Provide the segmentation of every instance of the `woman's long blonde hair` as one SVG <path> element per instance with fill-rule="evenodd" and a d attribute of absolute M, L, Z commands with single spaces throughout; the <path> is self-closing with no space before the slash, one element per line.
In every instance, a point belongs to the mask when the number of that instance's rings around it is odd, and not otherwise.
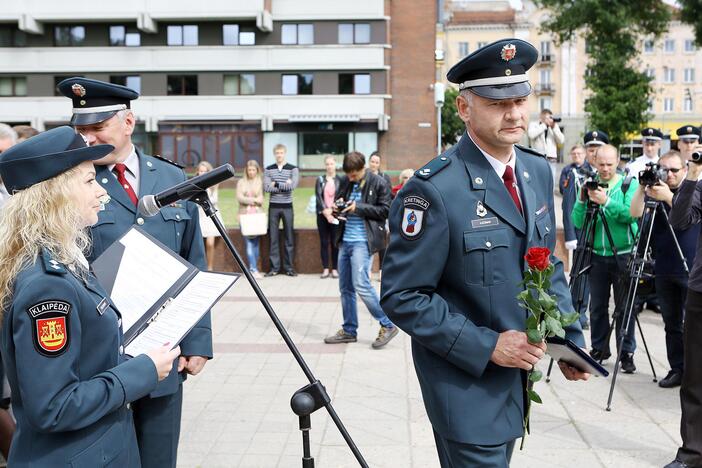
<path fill-rule="evenodd" d="M 72 195 L 72 188 L 78 181 L 79 172 L 77 168 L 73 168 L 57 176 L 29 187 L 14 194 L 5 204 L 0 211 L 0 324 L 4 312 L 11 302 L 16 278 L 20 271 L 36 262 L 42 248 L 46 248 L 54 260 L 70 267 L 81 275 L 85 275 L 85 269 L 81 261 L 81 255 L 89 248 L 90 240 L 86 229 L 82 229 L 83 220 Z"/>

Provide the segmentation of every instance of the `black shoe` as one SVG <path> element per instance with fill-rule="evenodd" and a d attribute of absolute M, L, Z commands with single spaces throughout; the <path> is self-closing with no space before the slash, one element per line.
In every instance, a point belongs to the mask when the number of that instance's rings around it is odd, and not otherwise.
<path fill-rule="evenodd" d="M 621 361 L 621 368 L 624 373 L 628 374 L 632 374 L 636 371 L 636 367 L 634 363 L 633 357 L 633 353 L 626 353 L 626 352 L 622 354 Z"/>
<path fill-rule="evenodd" d="M 279 271 L 275 270 L 272 270 L 268 272 L 263 276 L 267 277 L 271 277 L 279 274 Z"/>
<path fill-rule="evenodd" d="M 611 355 L 610 351 L 604 351 L 598 350 L 593 348 L 589 353 L 592 358 L 597 361 L 602 362 L 608 359 Z"/>
<path fill-rule="evenodd" d="M 294 277 L 299 275 L 293 270 L 287 270 L 285 274 L 290 277 Z"/>
<path fill-rule="evenodd" d="M 664 468 L 690 468 L 690 466 L 685 463 L 677 459 L 666 465 L 665 466 Z"/>
<path fill-rule="evenodd" d="M 659 381 L 659 386 L 663 388 L 672 388 L 680 386 L 682 381 L 682 373 L 677 370 L 672 370 L 668 372 L 666 377 Z"/>

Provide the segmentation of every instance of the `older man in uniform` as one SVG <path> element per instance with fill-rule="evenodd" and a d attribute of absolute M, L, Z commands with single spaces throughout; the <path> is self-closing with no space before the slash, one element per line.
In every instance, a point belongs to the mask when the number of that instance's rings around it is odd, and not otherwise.
<path fill-rule="evenodd" d="M 526 313 L 516 300 L 526 266 L 523 257 L 530 246 L 554 248 L 556 231 L 552 176 L 544 155 L 516 146 L 526 130 L 528 114 L 527 99 L 531 89 L 526 72 L 537 61 L 537 49 L 520 39 L 505 39 L 485 46 L 457 63 L 446 76 L 462 90 L 455 103 L 467 130 L 458 143 L 418 171 L 401 190 L 392 205 L 389 223 L 391 234 L 382 283 L 382 306 L 392 321 L 411 336 L 414 363 L 433 430 L 442 467 L 474 466 L 507 467 L 515 440 L 523 435 L 525 374 L 544 356 L 545 343 L 530 344 L 525 333 Z M 560 311 L 574 311 L 560 260 L 550 257 L 555 267 L 551 290 L 557 296 Z M 578 322 L 567 328 L 568 337 L 584 347 L 581 327 Z M 586 374 L 561 363 L 564 375 L 571 380 L 588 378 Z"/>
<path fill-rule="evenodd" d="M 93 144 L 111 144 L 116 148 L 113 152 L 96 162 L 96 179 L 106 189 L 112 200 L 99 215 L 98 221 L 91 229 L 93 248 L 89 261 L 93 260 L 134 225 L 139 226 L 186 260 L 202 269 L 206 268 L 203 241 L 199 224 L 197 206 L 191 202 L 179 202 L 161 209 L 160 214 L 146 219 L 137 212 L 138 196 L 157 193 L 187 179 L 182 169 L 161 158 L 147 155 L 133 145 L 131 138 L 136 122 L 129 103 L 140 95 L 128 87 L 82 78 L 69 78 L 59 83 L 58 90 L 73 101 L 73 113 L 71 124 Z M 180 344 L 182 354 L 174 364 L 170 375 L 160 383 L 155 391 L 132 405 L 142 465 L 146 468 L 155 467 L 175 467 L 179 435 L 182 403 L 182 382 L 187 374 L 198 374 L 212 354 L 211 320 L 208 312 Z"/>

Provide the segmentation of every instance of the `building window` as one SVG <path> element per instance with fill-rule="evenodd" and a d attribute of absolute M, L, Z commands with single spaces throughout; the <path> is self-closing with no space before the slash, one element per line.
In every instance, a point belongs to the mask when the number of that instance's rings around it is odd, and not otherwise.
<path fill-rule="evenodd" d="M 0 47 L 22 47 L 26 46 L 27 42 L 27 38 L 25 32 L 10 26 L 0 26 Z"/>
<path fill-rule="evenodd" d="M 82 45 L 85 39 L 85 26 L 55 26 L 54 31 L 55 46 L 78 46 Z"/>
<path fill-rule="evenodd" d="M 541 41 L 540 43 L 540 47 L 541 59 L 545 61 L 550 61 L 551 59 L 551 42 L 549 41 Z"/>
<path fill-rule="evenodd" d="M 353 24 L 347 23 L 342 23 L 338 25 L 338 44 L 366 44 L 370 43 L 370 23 L 357 23 Z"/>
<path fill-rule="evenodd" d="M 239 45 L 239 26 L 235 24 L 225 24 L 222 31 L 223 33 L 223 45 Z"/>
<path fill-rule="evenodd" d="M 667 53 L 674 53 L 675 51 L 675 40 L 673 39 L 666 39 L 664 42 L 664 51 Z"/>
<path fill-rule="evenodd" d="M 281 28 L 281 44 L 291 45 L 292 44 L 314 44 L 314 28 L 312 24 L 283 24 Z"/>
<path fill-rule="evenodd" d="M 167 45 L 172 46 L 194 46 L 198 45 L 198 25 L 169 25 L 167 28 Z"/>
<path fill-rule="evenodd" d="M 459 42 L 459 53 L 460 57 L 464 57 L 468 55 L 469 53 L 469 43 L 467 42 Z"/>
<path fill-rule="evenodd" d="M 110 83 L 116 84 L 120 85 L 125 86 L 141 94 L 141 77 L 138 75 L 111 75 L 110 78 Z"/>
<path fill-rule="evenodd" d="M 541 97 L 539 100 L 539 109 L 540 111 L 544 109 L 552 109 L 552 101 L 550 97 Z"/>
<path fill-rule="evenodd" d="M 370 74 L 339 74 L 339 94 L 370 94 L 371 90 L 371 81 Z"/>
<path fill-rule="evenodd" d="M 655 80 L 655 69 L 653 68 L 646 68 L 645 73 L 645 75 L 653 81 Z"/>
<path fill-rule="evenodd" d="M 664 101 L 664 107 L 663 111 L 667 113 L 673 112 L 674 104 L 674 98 L 665 98 Z"/>
<path fill-rule="evenodd" d="M 674 83 L 675 81 L 675 69 L 673 68 L 664 67 L 664 83 Z"/>
<path fill-rule="evenodd" d="M 693 102 L 691 97 L 692 96 L 686 95 L 683 100 L 683 111 L 686 112 L 692 112 L 693 110 Z"/>
<path fill-rule="evenodd" d="M 109 32 L 110 38 L 110 46 L 140 46 L 140 33 L 127 28 L 126 26 L 118 25 L 114 26 L 110 26 Z"/>
<path fill-rule="evenodd" d="M 693 39 L 686 39 L 684 42 L 684 48 L 685 52 L 695 52 L 696 48 L 695 43 Z"/>
<path fill-rule="evenodd" d="M 684 71 L 684 82 L 687 83 L 694 83 L 695 79 L 695 69 L 693 68 L 685 68 Z"/>
<path fill-rule="evenodd" d="M 644 52 L 647 53 L 653 53 L 654 51 L 654 41 L 650 39 L 644 41 Z"/>
<path fill-rule="evenodd" d="M 232 75 L 224 75 L 224 95 L 250 95 L 255 94 L 255 74 L 234 74 Z"/>
<path fill-rule="evenodd" d="M 197 75 L 167 75 L 167 95 L 198 95 L 198 82 Z"/>
<path fill-rule="evenodd" d="M 283 95 L 312 94 L 313 88 L 313 74 L 284 74 L 282 77 L 281 91 Z"/>
<path fill-rule="evenodd" d="M 0 96 L 26 96 L 27 94 L 26 77 L 0 77 Z"/>
<path fill-rule="evenodd" d="M 545 69 L 541 69 L 539 74 L 540 78 L 540 84 L 543 88 L 544 87 L 550 86 L 551 80 L 551 70 L 547 68 Z"/>
<path fill-rule="evenodd" d="M 239 35 L 239 45 L 255 45 L 255 33 L 250 31 L 245 31 L 247 32 L 240 32 Z"/>

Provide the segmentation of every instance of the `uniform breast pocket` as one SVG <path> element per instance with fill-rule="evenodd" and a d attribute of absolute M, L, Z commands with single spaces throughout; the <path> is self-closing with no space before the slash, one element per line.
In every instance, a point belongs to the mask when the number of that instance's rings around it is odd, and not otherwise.
<path fill-rule="evenodd" d="M 164 237 L 157 235 L 156 237 L 163 241 L 168 241 L 168 246 L 177 252 L 180 250 L 183 236 L 185 232 L 187 225 L 191 220 L 191 217 L 185 208 L 169 206 L 161 209 L 160 213 L 164 222 Z"/>
<path fill-rule="evenodd" d="M 554 235 L 549 216 L 547 214 L 535 220 L 535 223 L 538 236 L 538 240 L 541 245 L 544 245 L 548 243 L 553 235 Z"/>
<path fill-rule="evenodd" d="M 504 266 L 508 260 L 508 251 L 510 244 L 507 229 L 497 229 L 495 230 L 464 232 L 464 260 L 465 280 L 468 284 L 489 286 L 507 281 Z"/>
<path fill-rule="evenodd" d="M 126 429 L 121 422 L 116 422 L 101 436 L 94 442 L 69 460 L 69 466 L 72 468 L 87 468 L 124 466 L 127 461 L 126 452 L 124 451 L 125 439 L 129 440 L 128 435 L 121 432 Z"/>

